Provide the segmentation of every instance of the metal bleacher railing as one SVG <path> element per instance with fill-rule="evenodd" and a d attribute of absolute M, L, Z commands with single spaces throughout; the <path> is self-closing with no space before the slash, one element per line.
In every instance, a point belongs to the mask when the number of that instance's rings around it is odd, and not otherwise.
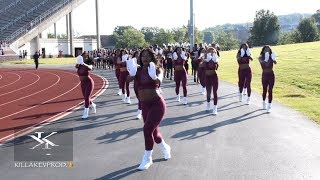
<path fill-rule="evenodd" d="M 12 21 L 11 21 L 1 28 L 0 27 L 0 32 L 1 32 L 6 29 L 7 29 L 12 26 L 17 22 L 29 14 L 35 12 L 35 10 L 36 10 L 40 7 L 42 6 L 50 0 L 45 0 L 43 1 L 36 6 L 35 6 L 27 11 L 27 13 L 24 13 L 17 17 Z"/>
<path fill-rule="evenodd" d="M 62 0 L 54 6 L 53 6 L 49 9 L 43 13 L 36 17 L 31 21 L 18 29 L 12 33 L 4 39 L 5 41 L 11 43 L 19 37 L 20 37 L 28 32 L 38 25 L 44 20 L 45 20 L 52 15 L 62 8 L 64 7 L 71 2 L 73 1 L 71 0 Z M 40 4 L 27 11 L 27 13 L 20 16 L 15 19 L 15 20 L 11 23 L 16 22 L 26 15 L 27 14 L 29 14 L 33 12 L 38 8 L 42 6 Z M 43 4 L 49 0 L 44 0 L 46 1 L 42 1 Z"/>
<path fill-rule="evenodd" d="M 13 2 L 1 9 L 0 10 L 0 14 L 7 11 L 8 9 L 14 6 L 16 6 L 20 1 L 21 3 L 21 0 L 17 0 Z"/>

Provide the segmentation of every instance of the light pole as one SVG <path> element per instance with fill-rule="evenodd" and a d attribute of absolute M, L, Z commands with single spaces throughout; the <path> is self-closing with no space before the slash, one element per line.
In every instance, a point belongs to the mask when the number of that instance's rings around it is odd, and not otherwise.
<path fill-rule="evenodd" d="M 96 5 L 96 27 L 97 41 L 97 49 L 100 49 L 100 44 L 101 46 L 100 39 L 99 24 L 99 9 L 98 0 L 95 1 Z"/>
<path fill-rule="evenodd" d="M 190 50 L 192 50 L 194 45 L 194 20 L 193 5 L 193 0 L 190 0 L 190 16 L 189 27 L 190 43 Z"/>

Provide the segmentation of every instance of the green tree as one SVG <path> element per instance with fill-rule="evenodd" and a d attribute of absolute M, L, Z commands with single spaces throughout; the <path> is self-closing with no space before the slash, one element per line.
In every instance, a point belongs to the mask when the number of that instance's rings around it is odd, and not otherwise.
<path fill-rule="evenodd" d="M 317 26 L 314 18 L 306 18 L 301 21 L 298 26 L 297 29 L 299 31 L 302 42 L 310 42 L 317 41 L 319 39 L 319 35 Z"/>
<path fill-rule="evenodd" d="M 47 36 L 47 38 L 52 39 L 50 38 L 55 38 L 55 35 L 52 33 L 48 33 Z"/>
<path fill-rule="evenodd" d="M 280 35 L 279 41 L 278 44 L 282 45 L 287 44 L 300 43 L 302 42 L 301 37 L 301 35 L 299 31 L 297 30 L 293 30 L 295 31 L 287 32 L 282 32 Z"/>
<path fill-rule="evenodd" d="M 237 49 L 239 44 L 238 40 L 234 38 L 234 36 L 232 32 L 228 32 L 220 31 L 221 32 L 216 32 L 215 37 L 215 43 L 218 43 L 220 46 L 221 50 L 225 51 L 228 50 Z"/>
<path fill-rule="evenodd" d="M 180 43 L 188 41 L 188 30 L 187 28 L 183 26 L 184 27 L 172 29 L 171 33 L 172 32 L 173 33 L 175 42 L 179 42 Z"/>
<path fill-rule="evenodd" d="M 291 31 L 293 32 L 281 32 L 280 35 L 278 44 L 282 45 L 287 44 L 291 44 L 296 43 L 295 39 L 293 37 L 293 33 L 295 33 L 295 31 Z"/>
<path fill-rule="evenodd" d="M 174 34 L 170 31 L 168 30 L 164 30 L 162 27 L 159 32 L 160 33 L 157 33 L 153 41 L 154 44 L 157 44 L 161 46 L 162 44 L 166 44 L 175 42 L 174 38 Z"/>
<path fill-rule="evenodd" d="M 67 39 L 67 34 L 58 34 L 57 37 L 59 39 Z"/>
<path fill-rule="evenodd" d="M 122 35 L 120 35 L 116 32 L 113 33 L 116 43 L 116 48 L 135 48 L 144 47 L 148 45 L 145 40 L 144 37 L 144 36 L 141 32 L 134 28 L 126 28 L 122 33 Z"/>
<path fill-rule="evenodd" d="M 252 45 L 258 46 L 267 44 L 274 45 L 278 43 L 280 31 L 280 26 L 278 18 L 274 13 L 263 9 L 256 12 L 256 16 L 254 20 L 253 26 L 250 32 L 251 34 L 250 38 L 248 39 L 254 44 Z"/>
<path fill-rule="evenodd" d="M 145 41 L 150 44 L 153 44 L 154 43 L 154 39 L 156 35 L 160 32 L 160 28 L 156 27 L 143 27 L 140 31 L 144 34 L 145 38 Z"/>
<path fill-rule="evenodd" d="M 203 43 L 204 37 L 204 33 L 197 28 L 195 27 L 194 31 L 195 37 L 195 43 L 200 44 L 198 43 Z"/>
<path fill-rule="evenodd" d="M 204 32 L 204 42 L 208 44 L 213 42 L 213 36 L 212 32 L 208 31 Z"/>
<path fill-rule="evenodd" d="M 135 29 L 131 26 L 117 26 L 116 28 L 115 26 L 114 32 L 121 36 L 123 35 L 125 30 L 128 29 L 133 29 L 131 28 Z"/>
<path fill-rule="evenodd" d="M 317 25 L 319 32 L 320 30 L 320 8 L 319 11 L 318 9 L 316 13 L 312 15 L 312 18 L 314 18 Z"/>

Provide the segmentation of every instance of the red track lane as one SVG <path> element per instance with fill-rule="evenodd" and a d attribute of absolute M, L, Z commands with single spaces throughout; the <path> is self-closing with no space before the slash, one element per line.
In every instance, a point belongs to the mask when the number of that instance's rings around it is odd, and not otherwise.
<path fill-rule="evenodd" d="M 14 84 L 19 81 L 21 77 L 16 73 L 14 72 L 5 72 L 6 75 L 1 82 L 0 89 L 1 91 L 5 88 L 9 86 Z"/>
<path fill-rule="evenodd" d="M 13 96 L 15 95 L 11 93 L 13 93 L 19 91 L 23 92 L 29 90 L 25 88 L 32 86 L 34 84 L 38 83 L 40 79 L 40 76 L 34 73 L 30 73 L 30 72 L 25 71 L 21 73 L 21 82 L 16 85 L 9 86 L 5 88 L 0 91 L 0 97 L 7 96 Z M 3 103 L 4 101 L 0 99 L 0 105 L 2 101 Z"/>
<path fill-rule="evenodd" d="M 32 79 L 27 82 L 35 83 L 19 91 L 13 92 L 0 98 L 0 143 L 6 141 L 6 137 L 14 133 L 14 130 L 23 130 L 32 126 L 36 125 L 62 113 L 71 108 L 75 108 L 77 104 L 83 102 L 83 97 L 81 91 L 79 79 L 75 71 L 57 70 L 28 70 L 29 74 L 25 73 L 23 69 L 11 69 L 13 70 L 22 77 L 26 77 Z M 104 88 L 105 84 L 104 80 L 100 77 L 95 75 L 91 75 L 95 83 L 95 87 L 93 93 L 94 94 Z M 27 85 L 23 80 L 13 85 L 18 89 Z M 40 80 L 36 83 L 33 82 L 38 78 L 32 77 L 31 72 L 40 76 Z M 4 92 L 9 92 L 9 85 L 7 88 L 3 88 Z M 3 69 L 1 69 L 0 73 L 2 73 Z M 6 76 L 2 77 L 6 79 Z"/>

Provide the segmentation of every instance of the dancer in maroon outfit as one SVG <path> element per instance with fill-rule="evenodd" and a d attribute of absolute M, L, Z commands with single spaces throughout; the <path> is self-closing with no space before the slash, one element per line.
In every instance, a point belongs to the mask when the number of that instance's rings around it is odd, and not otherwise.
<path fill-rule="evenodd" d="M 204 73 L 205 75 L 204 59 L 204 58 L 206 51 L 204 48 L 201 48 L 198 53 L 198 57 L 197 60 L 199 65 L 198 70 L 198 72 L 197 72 L 201 87 L 202 87 L 202 92 L 201 90 L 202 95 L 205 95 L 206 93 L 205 81 L 204 77 L 205 79 Z"/>
<path fill-rule="evenodd" d="M 275 75 L 273 69 L 273 64 L 277 64 L 275 52 L 272 51 L 270 47 L 271 46 L 264 46 L 262 49 L 262 50 L 259 57 L 259 61 L 261 65 L 263 71 L 262 74 L 262 81 L 263 91 L 262 95 L 263 101 L 263 109 L 267 109 L 268 114 L 269 113 L 271 112 L 271 108 L 273 97 L 273 89 L 275 82 Z M 267 106 L 265 101 L 267 92 L 268 92 L 268 106 Z"/>
<path fill-rule="evenodd" d="M 134 91 L 138 100 L 138 106 L 137 117 L 136 115 L 137 119 L 141 119 L 142 117 L 141 103 L 139 99 L 139 95 L 138 90 L 139 90 L 138 83 L 137 79 L 134 79 Z M 135 63 L 137 63 L 137 67 L 138 71 L 140 71 L 142 67 L 140 63 L 139 58 L 140 53 L 141 52 L 137 51 L 133 54 L 133 58 L 135 62 L 136 61 Z M 128 76 L 129 78 L 130 80 L 130 76 Z M 129 71 L 129 68 L 128 69 Z"/>
<path fill-rule="evenodd" d="M 129 58 L 128 52 L 125 50 L 120 50 L 121 58 L 122 59 L 118 58 L 117 63 L 119 64 L 120 68 L 120 70 L 119 81 L 122 92 L 122 101 L 124 101 L 126 103 L 131 104 L 130 94 L 129 83 L 127 80 L 129 74 L 127 69 L 127 65 L 126 62 Z"/>
<path fill-rule="evenodd" d="M 87 58 L 87 55 L 85 51 L 83 54 L 77 57 L 77 62 L 76 66 L 77 70 L 77 73 L 81 82 L 81 87 L 85 102 L 85 107 L 82 118 L 84 119 L 88 118 L 89 114 L 89 104 L 93 110 L 93 113 L 96 113 L 96 107 L 95 103 L 92 102 L 91 97 L 94 87 L 94 82 L 89 73 L 92 69 L 92 67 L 93 61 L 89 59 L 84 64 L 83 59 Z"/>
<path fill-rule="evenodd" d="M 243 88 L 246 87 L 247 87 L 247 104 L 250 104 L 251 88 L 252 72 L 249 64 L 251 59 L 252 62 L 252 60 L 251 53 L 248 45 L 247 44 L 243 44 L 241 45 L 236 57 L 239 65 L 238 74 L 239 82 L 238 80 L 239 92 L 239 101 L 242 102 L 242 96 Z"/>
<path fill-rule="evenodd" d="M 144 125 L 143 129 L 145 141 L 145 152 L 141 163 L 138 169 L 143 170 L 148 169 L 153 162 L 152 159 L 152 155 L 154 143 L 155 142 L 159 145 L 163 153 L 165 159 L 171 158 L 170 150 L 171 150 L 170 146 L 165 143 L 159 130 L 159 125 L 162 120 L 166 110 L 165 102 L 163 98 L 157 91 L 159 85 L 163 78 L 163 69 L 159 68 L 158 63 L 155 57 L 153 50 L 148 48 L 143 50 L 140 54 L 140 59 L 142 66 L 142 68 L 137 69 L 137 66 L 131 58 L 128 63 L 128 67 L 131 78 L 136 80 L 138 87 L 139 101 L 140 99 L 141 104 L 143 120 L 144 120 Z"/>
<path fill-rule="evenodd" d="M 207 111 L 211 110 L 210 109 L 210 105 L 211 93 L 212 90 L 213 94 L 213 100 L 214 102 L 212 114 L 217 115 L 217 107 L 218 97 L 217 93 L 218 87 L 218 76 L 216 72 L 216 71 L 218 68 L 218 64 L 219 58 L 215 49 L 213 48 L 209 48 L 207 53 L 206 56 L 204 64 L 205 74 L 205 82 L 207 98 Z"/>
<path fill-rule="evenodd" d="M 174 64 L 174 79 L 176 83 L 176 89 L 175 89 L 177 97 L 176 99 L 179 103 L 180 101 L 180 95 L 179 93 L 180 85 L 182 82 L 183 94 L 183 104 L 186 105 L 187 103 L 187 73 L 184 65 L 185 65 L 187 58 L 187 57 L 184 51 L 183 52 L 181 47 L 177 47 L 174 52 L 173 54 Z"/>
<path fill-rule="evenodd" d="M 118 91 L 117 95 L 121 95 L 120 96 L 122 95 L 122 90 L 121 88 L 119 79 L 120 75 L 120 64 L 118 64 L 118 58 L 120 62 L 121 60 L 121 54 L 119 49 L 117 49 L 115 53 L 115 56 L 112 57 L 114 62 L 113 62 L 115 66 L 115 73 L 119 87 L 119 91 Z"/>

